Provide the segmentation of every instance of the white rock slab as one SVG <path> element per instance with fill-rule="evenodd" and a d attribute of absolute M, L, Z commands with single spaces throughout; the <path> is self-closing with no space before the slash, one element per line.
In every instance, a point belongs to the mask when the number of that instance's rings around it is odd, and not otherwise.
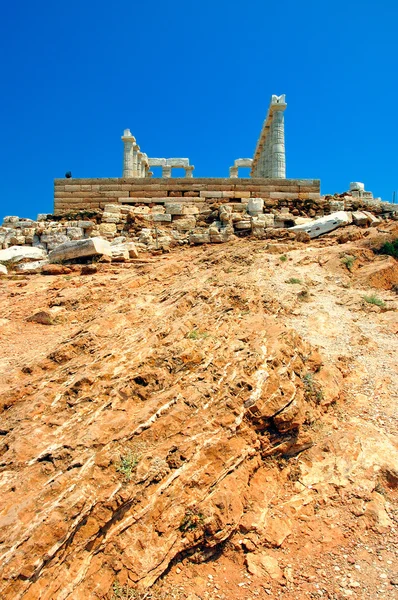
<path fill-rule="evenodd" d="M 46 253 L 43 249 L 35 247 L 27 246 L 11 246 L 11 247 L 0 251 L 0 263 L 17 263 L 23 261 L 31 261 L 38 260 L 42 259 L 46 257 Z"/>
<path fill-rule="evenodd" d="M 112 249 L 109 242 L 99 237 L 94 237 L 86 239 L 67 242 L 57 247 L 49 253 L 49 261 L 52 263 L 56 263 L 77 258 L 106 255 L 112 258 Z"/>
<path fill-rule="evenodd" d="M 18 273 L 31 274 L 40 273 L 42 269 L 43 266 L 47 265 L 49 261 L 46 259 L 43 260 L 24 263 L 19 264 L 14 270 Z"/>
<path fill-rule="evenodd" d="M 261 198 L 250 198 L 248 202 L 247 211 L 249 214 L 254 216 L 258 214 L 263 212 L 264 204 L 264 200 Z"/>
<path fill-rule="evenodd" d="M 309 223 L 299 225 L 289 228 L 289 231 L 305 231 L 311 238 L 315 238 L 327 233 L 341 226 L 345 226 L 352 222 L 352 216 L 350 212 L 340 211 L 327 216 L 316 219 Z"/>

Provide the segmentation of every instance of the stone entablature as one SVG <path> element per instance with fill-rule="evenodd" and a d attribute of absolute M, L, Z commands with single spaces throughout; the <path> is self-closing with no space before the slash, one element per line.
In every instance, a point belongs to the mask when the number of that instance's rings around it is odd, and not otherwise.
<path fill-rule="evenodd" d="M 238 178 L 238 171 L 239 167 L 245 168 L 246 167 L 252 168 L 253 159 L 247 158 L 239 158 L 234 161 L 234 165 L 230 167 L 229 171 L 230 173 L 230 177 L 233 178 Z"/>
<path fill-rule="evenodd" d="M 131 133 L 130 129 L 125 129 L 122 139 L 124 145 L 123 164 L 123 178 L 149 178 L 153 175 L 149 167 L 162 167 L 162 177 L 167 178 L 171 178 L 173 168 L 183 168 L 185 171 L 185 177 L 192 178 L 193 174 L 194 166 L 190 165 L 188 158 L 148 158 L 146 153 L 141 152 L 140 147 L 137 143 L 135 138 Z"/>
<path fill-rule="evenodd" d="M 286 178 L 286 173 L 285 145 L 284 126 L 284 111 L 287 106 L 285 99 L 285 95 L 278 96 L 272 95 L 269 107 L 255 151 L 252 164 L 251 177 L 279 178 Z"/>
<path fill-rule="evenodd" d="M 154 203 L 161 204 L 170 198 L 177 198 L 188 201 L 204 203 L 214 201 L 215 198 L 234 199 L 254 198 L 259 197 L 273 201 L 298 199 L 303 200 L 317 200 L 320 196 L 320 180 L 292 179 L 246 178 L 147 178 L 107 178 L 85 179 L 55 179 L 54 186 L 54 214 L 62 214 L 76 210 L 92 210 L 103 208 L 105 203 L 137 204 Z"/>
<path fill-rule="evenodd" d="M 149 167 L 162 167 L 162 172 L 161 177 L 168 178 L 172 178 L 172 168 L 181 168 L 185 170 L 185 177 L 189 178 L 193 177 L 194 166 L 189 164 L 189 158 L 149 158 Z"/>

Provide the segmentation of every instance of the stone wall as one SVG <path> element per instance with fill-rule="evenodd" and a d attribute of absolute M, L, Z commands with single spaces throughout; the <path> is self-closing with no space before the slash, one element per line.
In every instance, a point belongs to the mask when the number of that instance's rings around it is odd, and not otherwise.
<path fill-rule="evenodd" d="M 224 201 L 246 201 L 250 198 L 261 197 L 271 205 L 281 200 L 318 200 L 320 196 L 320 180 L 291 179 L 248 178 L 243 179 L 217 178 L 173 178 L 169 179 L 145 178 L 124 179 L 120 178 L 100 178 L 96 179 L 55 179 L 54 186 L 54 214 L 59 215 L 77 211 L 103 209 L 106 203 L 137 204 L 163 204 L 173 198 L 202 206 L 217 199 L 224 199 Z"/>

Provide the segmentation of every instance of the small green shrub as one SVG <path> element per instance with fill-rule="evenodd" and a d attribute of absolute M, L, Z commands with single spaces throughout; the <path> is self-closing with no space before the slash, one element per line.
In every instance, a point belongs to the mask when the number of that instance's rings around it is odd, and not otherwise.
<path fill-rule="evenodd" d="M 342 258 L 342 263 L 346 266 L 349 271 L 351 271 L 355 261 L 357 258 L 356 256 L 348 255 L 347 255 Z"/>
<path fill-rule="evenodd" d="M 281 262 L 286 262 L 288 259 L 286 255 L 281 255 L 279 258 Z"/>
<path fill-rule="evenodd" d="M 302 283 L 300 279 L 292 277 L 286 280 L 285 283 L 290 284 L 300 284 Z"/>
<path fill-rule="evenodd" d="M 204 520 L 204 515 L 196 509 L 187 509 L 179 527 L 180 531 L 183 532 L 190 531 L 195 529 L 199 526 L 203 524 Z"/>
<path fill-rule="evenodd" d="M 385 307 L 385 303 L 382 299 L 378 298 L 375 294 L 370 294 L 372 295 L 367 295 L 363 296 L 363 300 L 368 303 L 371 304 L 381 307 Z"/>
<path fill-rule="evenodd" d="M 305 399 L 308 401 L 312 400 L 319 404 L 323 401 L 324 398 L 322 390 L 318 382 L 314 381 L 313 373 L 309 372 L 303 378 L 304 387 L 305 393 Z"/>
<path fill-rule="evenodd" d="M 116 471 L 121 473 L 124 477 L 128 483 L 131 479 L 132 475 L 139 462 L 141 456 L 133 451 L 129 450 L 125 455 L 120 455 L 120 460 L 116 466 Z"/>
<path fill-rule="evenodd" d="M 196 328 L 188 333 L 186 337 L 189 339 L 195 340 L 208 337 L 209 334 L 206 332 L 202 332 Z"/>
<path fill-rule="evenodd" d="M 127 585 L 122 585 L 117 581 L 115 581 L 112 587 L 113 594 L 110 600 L 140 600 L 141 594 L 134 589 Z"/>
<path fill-rule="evenodd" d="M 377 252 L 377 253 L 391 256 L 398 259 L 398 238 L 392 241 L 385 242 Z"/>

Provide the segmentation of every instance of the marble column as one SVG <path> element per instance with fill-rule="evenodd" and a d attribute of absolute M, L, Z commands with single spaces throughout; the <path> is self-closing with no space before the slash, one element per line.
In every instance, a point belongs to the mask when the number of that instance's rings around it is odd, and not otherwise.
<path fill-rule="evenodd" d="M 284 104 L 279 107 L 274 105 L 273 110 L 272 121 L 269 133 L 270 137 L 270 154 L 271 162 L 270 177 L 275 178 L 286 178 L 285 149 L 284 122 L 284 112 L 286 105 Z"/>
<path fill-rule="evenodd" d="M 185 167 L 185 177 L 188 178 L 193 178 L 193 174 L 194 166 L 190 165 L 190 166 Z"/>
<path fill-rule="evenodd" d="M 162 177 L 165 178 L 171 178 L 171 166 L 163 166 L 162 171 Z"/>
<path fill-rule="evenodd" d="M 230 176 L 230 178 L 238 178 L 238 167 L 235 166 L 231 166 L 229 170 Z"/>
<path fill-rule="evenodd" d="M 134 137 L 131 133 L 129 129 L 124 130 L 124 134 L 121 138 L 124 144 L 123 170 L 123 178 L 130 178 L 135 176 L 134 169 L 134 157 L 136 145 L 136 141 Z"/>

